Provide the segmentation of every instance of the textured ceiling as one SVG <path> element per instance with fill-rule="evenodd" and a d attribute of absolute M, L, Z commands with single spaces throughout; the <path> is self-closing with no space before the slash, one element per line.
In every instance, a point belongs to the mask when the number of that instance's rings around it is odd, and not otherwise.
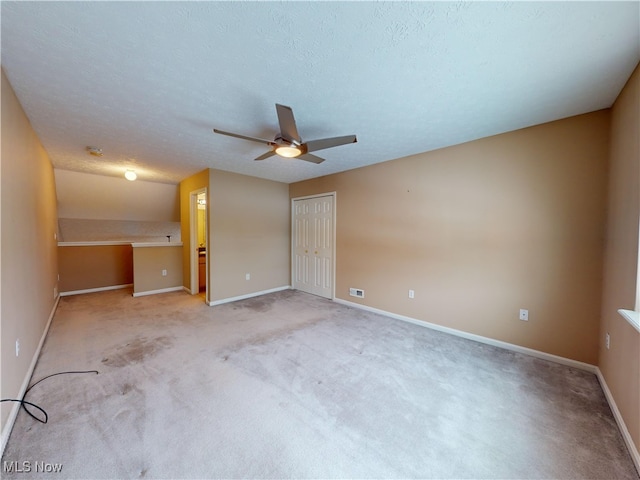
<path fill-rule="evenodd" d="M 134 167 L 142 180 L 174 183 L 205 168 L 216 168 L 288 183 L 406 156 L 611 106 L 640 58 L 640 11 L 638 2 L 255 2 L 1 2 L 2 65 L 55 168 L 118 176 L 128 167 Z M 327 160 L 319 165 L 275 156 L 261 162 L 252 161 L 268 147 L 212 133 L 212 127 L 269 139 L 278 131 L 275 103 L 292 106 L 303 140 L 356 133 L 359 143 L 316 152 Z M 103 148 L 103 158 L 90 157 L 84 150 L 89 145 Z"/>

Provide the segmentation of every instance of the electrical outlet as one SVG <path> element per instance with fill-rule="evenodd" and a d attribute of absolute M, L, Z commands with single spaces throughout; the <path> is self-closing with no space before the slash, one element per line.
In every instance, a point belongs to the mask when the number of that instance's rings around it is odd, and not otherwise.
<path fill-rule="evenodd" d="M 57 288 L 58 287 L 54 287 L 53 290 L 53 296 L 54 300 L 56 299 L 58 295 Z"/>
<path fill-rule="evenodd" d="M 605 335 L 605 343 L 606 349 L 610 349 L 610 334 L 607 332 Z"/>
<path fill-rule="evenodd" d="M 15 349 L 16 353 L 16 357 L 20 356 L 19 355 L 20 347 L 20 343 L 19 339 L 16 339 Z"/>
<path fill-rule="evenodd" d="M 415 292 L 413 291 L 415 290 L 410 289 L 408 292 L 408 296 L 410 299 L 414 299 Z"/>
<path fill-rule="evenodd" d="M 247 281 L 251 279 L 251 277 L 250 273 L 246 273 L 245 278 Z"/>
<path fill-rule="evenodd" d="M 162 271 L 162 276 L 167 276 L 167 271 L 168 270 L 164 269 Z"/>
<path fill-rule="evenodd" d="M 520 309 L 519 314 L 519 319 L 523 321 L 527 321 L 529 320 L 528 315 L 528 310 L 526 309 Z"/>

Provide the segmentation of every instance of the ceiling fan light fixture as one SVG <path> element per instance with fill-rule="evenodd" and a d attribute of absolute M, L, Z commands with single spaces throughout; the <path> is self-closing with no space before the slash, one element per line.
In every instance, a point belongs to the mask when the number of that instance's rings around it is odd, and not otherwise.
<path fill-rule="evenodd" d="M 276 109 L 280 131 L 275 137 L 273 141 L 263 139 L 220 130 L 214 128 L 212 132 L 268 145 L 271 149 L 254 159 L 256 161 L 261 161 L 276 155 L 286 158 L 291 158 L 298 159 L 317 164 L 324 162 L 323 158 L 316 156 L 311 153 L 316 151 L 357 142 L 356 135 L 351 135 L 318 139 L 306 142 L 303 142 L 301 137 L 298 132 L 291 108 L 280 104 L 276 104 Z"/>
<path fill-rule="evenodd" d="M 137 176 L 134 170 L 127 169 L 124 175 L 127 180 L 132 181 L 136 180 Z"/>
<path fill-rule="evenodd" d="M 285 145 L 283 146 L 279 146 L 275 148 L 275 153 L 283 157 L 290 158 L 294 158 L 302 154 L 302 150 L 298 147 L 294 145 L 289 146 Z"/>

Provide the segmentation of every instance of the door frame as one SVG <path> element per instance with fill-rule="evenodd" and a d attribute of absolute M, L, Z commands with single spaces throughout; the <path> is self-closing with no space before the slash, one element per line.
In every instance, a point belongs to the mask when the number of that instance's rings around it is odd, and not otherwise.
<path fill-rule="evenodd" d="M 295 241 L 296 232 L 294 222 L 294 213 L 295 215 L 294 202 L 297 201 L 330 196 L 333 197 L 332 218 L 332 243 L 331 254 L 332 258 L 331 273 L 331 300 L 335 300 L 336 282 L 336 233 L 337 191 L 323 193 L 310 195 L 291 198 L 291 203 L 290 207 L 291 211 L 291 255 L 290 259 L 291 267 L 290 271 L 291 279 L 291 287 L 294 288 L 295 268 Z"/>
<path fill-rule="evenodd" d="M 189 258 L 190 266 L 190 293 L 194 295 L 199 293 L 199 283 L 198 279 L 199 265 L 199 261 L 197 237 L 198 210 L 197 205 L 197 196 L 204 193 L 206 201 L 205 210 L 205 246 L 206 250 L 205 277 L 205 301 L 208 302 L 209 298 L 209 284 L 208 280 L 210 251 L 209 253 L 209 240 L 208 236 L 209 224 L 209 199 L 207 193 L 207 188 L 205 187 L 190 192 L 190 208 L 189 212 L 190 238 L 189 246 L 190 252 Z"/>

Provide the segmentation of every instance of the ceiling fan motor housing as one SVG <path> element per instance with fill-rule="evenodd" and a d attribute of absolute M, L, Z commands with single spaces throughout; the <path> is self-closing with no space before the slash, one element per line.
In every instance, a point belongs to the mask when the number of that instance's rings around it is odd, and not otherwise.
<path fill-rule="evenodd" d="M 294 139 L 289 139 L 284 137 L 280 134 L 279 134 L 275 137 L 274 141 L 277 145 L 282 146 L 301 147 L 302 143 Z"/>

